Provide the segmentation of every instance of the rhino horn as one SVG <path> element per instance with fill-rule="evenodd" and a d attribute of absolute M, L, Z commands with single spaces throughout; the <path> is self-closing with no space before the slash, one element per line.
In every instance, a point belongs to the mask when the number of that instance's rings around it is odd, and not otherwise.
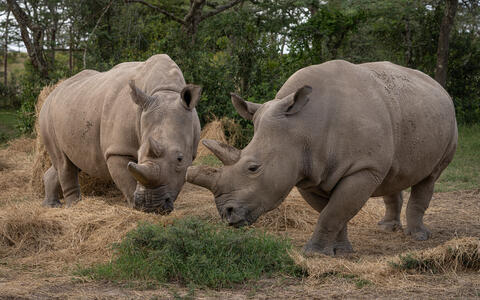
<path fill-rule="evenodd" d="M 152 177 L 151 170 L 146 166 L 141 164 L 137 164 L 133 162 L 129 162 L 127 167 L 130 172 L 135 179 L 141 184 L 145 186 L 149 184 L 149 180 L 147 179 Z"/>
<path fill-rule="evenodd" d="M 201 186 L 213 191 L 215 187 L 220 173 L 219 169 L 207 166 L 192 166 L 188 168 L 186 174 L 186 181 L 191 183 L 197 185 Z"/>
<path fill-rule="evenodd" d="M 233 147 L 223 143 L 212 140 L 206 139 L 201 142 L 216 156 L 221 160 L 224 165 L 232 165 L 236 163 L 240 158 L 241 151 Z"/>

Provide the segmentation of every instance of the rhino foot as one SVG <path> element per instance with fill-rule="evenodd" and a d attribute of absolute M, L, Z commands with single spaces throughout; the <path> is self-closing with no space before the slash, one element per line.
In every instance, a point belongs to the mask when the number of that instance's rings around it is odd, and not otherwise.
<path fill-rule="evenodd" d="M 405 230 L 405 234 L 407 235 L 411 235 L 413 239 L 419 241 L 423 241 L 428 240 L 431 236 L 432 235 L 430 231 L 422 224 L 422 225 L 415 227 L 411 228 L 407 227 Z"/>
<path fill-rule="evenodd" d="M 66 205 L 64 205 L 68 208 L 72 207 L 73 206 L 78 203 L 81 199 L 81 197 L 79 196 L 76 196 L 72 197 L 68 197 L 65 201 Z"/>
<path fill-rule="evenodd" d="M 42 206 L 44 207 L 57 208 L 62 206 L 62 203 L 58 200 L 60 199 L 47 199 L 47 198 L 42 202 Z"/>
<path fill-rule="evenodd" d="M 337 242 L 332 245 L 320 246 L 320 245 L 308 242 L 303 248 L 303 252 L 306 257 L 312 257 L 321 254 L 329 256 L 334 256 L 338 254 L 345 254 L 354 252 L 353 248 L 349 241 L 343 242 Z"/>
<path fill-rule="evenodd" d="M 395 220 L 385 221 L 387 220 L 383 220 L 379 221 L 378 224 L 377 224 L 381 230 L 387 232 L 394 232 L 402 229 L 402 225 L 400 221 Z"/>

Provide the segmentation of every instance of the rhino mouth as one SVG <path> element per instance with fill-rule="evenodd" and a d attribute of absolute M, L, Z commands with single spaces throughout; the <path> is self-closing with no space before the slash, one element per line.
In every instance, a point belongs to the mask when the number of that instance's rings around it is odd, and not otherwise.
<path fill-rule="evenodd" d="M 155 213 L 163 215 L 166 215 L 170 213 L 174 210 L 174 200 L 176 199 L 176 195 L 174 195 L 170 192 L 166 191 L 166 186 L 160 186 L 160 187 L 151 189 L 143 187 L 137 188 L 134 194 L 134 207 L 135 209 L 150 213 Z"/>

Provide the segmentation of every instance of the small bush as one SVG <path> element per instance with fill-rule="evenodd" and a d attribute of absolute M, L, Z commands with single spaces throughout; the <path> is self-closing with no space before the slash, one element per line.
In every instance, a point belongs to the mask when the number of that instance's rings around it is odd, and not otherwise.
<path fill-rule="evenodd" d="M 136 229 L 129 233 L 121 243 L 115 245 L 116 254 L 112 262 L 81 270 L 78 274 L 97 279 L 115 280 L 156 281 L 161 283 L 174 282 L 185 284 L 193 284 L 213 288 L 232 287 L 233 284 L 246 282 L 251 279 L 257 279 L 264 275 L 279 273 L 295 276 L 301 276 L 305 273 L 295 263 L 288 253 L 292 245 L 286 240 L 263 233 L 253 229 L 235 229 L 193 218 L 189 218 L 175 221 L 172 225 L 165 226 L 148 224 L 142 224 Z"/>

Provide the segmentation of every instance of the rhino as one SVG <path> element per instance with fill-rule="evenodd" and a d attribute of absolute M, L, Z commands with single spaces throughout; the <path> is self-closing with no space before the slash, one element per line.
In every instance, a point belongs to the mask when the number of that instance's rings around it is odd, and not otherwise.
<path fill-rule="evenodd" d="M 181 70 L 169 56 L 162 54 L 153 56 L 143 62 L 130 62 L 122 63 L 105 72 L 85 70 L 61 83 L 47 98 L 39 114 L 40 136 L 52 161 L 52 166 L 44 173 L 45 198 L 43 205 L 49 207 L 60 207 L 59 192 L 63 192 L 66 206 L 70 206 L 81 200 L 78 176 L 80 170 L 93 177 L 111 179 L 122 192 L 130 206 L 142 211 L 166 214 L 173 210 L 173 204 L 185 180 L 186 170 L 195 157 L 200 136 L 200 123 L 195 107 L 201 96 L 201 87 L 190 84 L 186 84 Z"/>
<path fill-rule="evenodd" d="M 202 141 L 225 165 L 220 169 L 203 166 L 190 167 L 187 172 L 187 181 L 209 189 L 214 195 L 217 208 L 221 217 L 234 227 L 252 224 L 261 215 L 279 206 L 295 185 L 306 202 L 320 214 L 312 236 L 303 249 L 306 254 L 322 253 L 329 255 L 354 251 L 347 235 L 347 222 L 357 214 L 371 196 L 383 196 L 386 212 L 379 224 L 382 229 L 392 231 L 402 228 L 400 217 L 403 202 L 402 190 L 412 187 L 406 211 L 406 233 L 416 240 L 426 240 L 432 235 L 423 222 L 423 217 L 432 197 L 435 182 L 453 158 L 457 144 L 457 129 L 454 106 L 447 92 L 435 81 L 424 73 L 387 62 L 375 62 L 355 65 L 341 59 L 300 69 L 287 80 L 278 92 L 275 99 L 261 104 L 246 101 L 236 94 L 230 95 L 234 106 L 242 117 L 254 122 L 254 135 L 249 144 L 242 150 L 211 140 Z"/>

